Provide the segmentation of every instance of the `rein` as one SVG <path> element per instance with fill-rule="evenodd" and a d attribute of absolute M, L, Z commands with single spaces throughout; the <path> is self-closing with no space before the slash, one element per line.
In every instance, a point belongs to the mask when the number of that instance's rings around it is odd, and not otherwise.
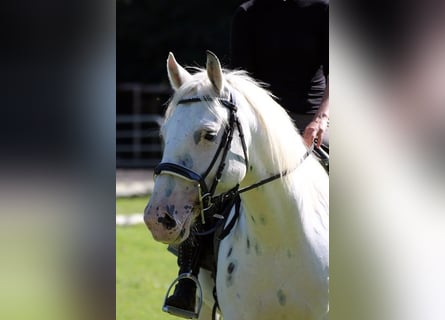
<path fill-rule="evenodd" d="M 281 178 L 285 176 L 295 170 L 297 169 L 295 167 L 294 169 L 277 174 L 262 180 L 249 186 L 243 188 L 238 190 L 239 185 L 232 189 L 218 196 L 213 197 L 212 199 L 214 203 L 221 204 L 219 207 L 224 207 L 223 204 L 230 200 L 239 197 L 240 194 L 247 192 L 268 183 Z M 234 226 L 237 219 L 239 215 L 239 210 L 240 208 L 238 204 L 234 215 L 226 227 L 222 230 L 221 234 L 218 235 L 217 240 L 220 241 L 224 239 L 230 232 Z M 230 210 L 223 210 L 223 215 L 217 213 L 212 216 L 223 221 L 229 216 Z M 312 153 L 313 149 L 313 144 L 306 152 L 303 156 L 300 164 Z M 220 225 L 216 225 L 215 227 L 208 231 L 201 233 L 195 232 L 196 235 L 206 235 L 217 229 Z"/>

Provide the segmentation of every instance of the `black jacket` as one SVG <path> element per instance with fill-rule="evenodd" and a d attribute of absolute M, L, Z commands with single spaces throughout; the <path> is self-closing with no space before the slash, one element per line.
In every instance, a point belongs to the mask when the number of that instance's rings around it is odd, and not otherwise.
<path fill-rule="evenodd" d="M 252 0 L 244 3 L 237 10 L 232 21 L 231 48 L 231 68 L 248 70 L 253 77 L 269 84 L 273 94 L 277 96 L 281 105 L 293 113 L 312 113 L 319 107 L 325 87 L 325 79 L 328 75 L 329 61 L 329 6 L 328 1 L 318 0 Z"/>

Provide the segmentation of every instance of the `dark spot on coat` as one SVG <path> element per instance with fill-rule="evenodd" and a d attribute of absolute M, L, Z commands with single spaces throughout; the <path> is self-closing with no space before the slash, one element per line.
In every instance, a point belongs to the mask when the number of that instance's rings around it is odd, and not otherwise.
<path fill-rule="evenodd" d="M 249 237 L 247 237 L 246 242 L 246 254 L 249 254 L 250 252 L 251 243 Z"/>
<path fill-rule="evenodd" d="M 278 301 L 281 306 L 284 306 L 286 303 L 286 296 L 284 292 L 280 289 L 279 291 L 278 289 L 277 295 Z"/>
<path fill-rule="evenodd" d="M 266 225 L 266 218 L 264 216 L 260 216 L 260 221 L 262 225 Z"/>
<path fill-rule="evenodd" d="M 253 215 L 250 216 L 253 223 L 254 223 L 255 225 L 256 221 Z"/>
<path fill-rule="evenodd" d="M 227 270 L 229 274 L 233 273 L 233 272 L 235 268 L 235 264 L 232 262 L 230 262 L 228 266 Z"/>
<path fill-rule="evenodd" d="M 199 143 L 201 139 L 202 133 L 201 135 L 201 130 L 196 130 L 198 131 L 195 131 L 193 135 L 194 141 L 196 145 L 199 144 Z"/>
<path fill-rule="evenodd" d="M 231 246 L 227 254 L 227 258 L 229 258 L 232 253 L 233 249 Z"/>
<path fill-rule="evenodd" d="M 233 261 L 229 263 L 227 267 L 226 285 L 228 287 L 229 287 L 233 285 L 234 277 L 233 277 L 236 267 L 236 261 Z"/>
<path fill-rule="evenodd" d="M 192 169 L 193 165 L 193 160 L 190 154 L 186 153 L 186 154 L 180 157 L 179 163 L 183 166 L 189 169 Z"/>
<path fill-rule="evenodd" d="M 167 185 L 164 191 L 164 193 L 165 197 L 170 197 L 176 185 L 176 180 L 174 179 L 170 179 L 167 181 Z"/>
<path fill-rule="evenodd" d="M 249 168 L 250 170 L 251 172 L 253 170 L 253 166 L 251 164 Z"/>

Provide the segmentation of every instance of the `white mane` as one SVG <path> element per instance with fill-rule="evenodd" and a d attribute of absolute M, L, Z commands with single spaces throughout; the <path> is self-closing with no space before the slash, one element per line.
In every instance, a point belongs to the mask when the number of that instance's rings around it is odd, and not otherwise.
<path fill-rule="evenodd" d="M 272 94 L 264 88 L 264 85 L 254 80 L 243 71 L 233 71 L 226 74 L 225 78 L 229 86 L 233 88 L 228 90 L 235 92 L 235 99 L 239 99 L 240 94 L 252 109 L 260 125 L 262 133 L 266 136 L 276 173 L 294 169 L 298 164 L 306 151 L 304 144 L 301 137 L 285 109 L 280 106 L 272 97 Z"/>
<path fill-rule="evenodd" d="M 301 137 L 288 114 L 273 98 L 272 94 L 264 88 L 264 84 L 257 82 L 249 76 L 243 71 L 232 71 L 224 70 L 224 86 L 225 90 L 222 98 L 228 98 L 230 93 L 236 105 L 240 108 L 249 105 L 257 118 L 257 122 L 259 126 L 258 131 L 265 136 L 270 150 L 275 173 L 291 170 L 297 167 L 306 150 L 306 148 Z M 215 98 L 214 102 L 208 104 L 211 111 L 218 104 L 217 95 L 210 82 L 205 69 L 194 69 L 198 71 L 192 76 L 192 80 L 185 83 L 175 92 L 166 111 L 166 123 L 177 105 L 178 101 L 186 97 L 208 97 Z"/>

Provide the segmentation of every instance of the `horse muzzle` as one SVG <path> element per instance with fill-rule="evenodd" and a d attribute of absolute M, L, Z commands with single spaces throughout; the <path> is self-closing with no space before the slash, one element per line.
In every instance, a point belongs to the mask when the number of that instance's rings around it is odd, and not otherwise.
<path fill-rule="evenodd" d="M 182 242 L 189 236 L 192 217 L 188 217 L 186 216 L 181 219 L 170 213 L 165 209 L 158 208 L 158 210 L 149 210 L 144 213 L 144 221 L 146 225 L 152 234 L 153 238 L 157 241 L 162 242 L 168 244 L 177 244 Z"/>
<path fill-rule="evenodd" d="M 144 211 L 144 221 L 156 241 L 171 244 L 177 244 L 187 239 L 190 233 L 190 228 L 195 217 L 195 211 L 197 199 L 197 193 L 192 186 L 187 185 L 187 189 L 182 185 L 182 181 L 175 183 L 171 192 L 165 192 L 165 187 L 161 181 L 157 181 L 162 192 L 157 192 L 158 185 L 156 185 L 151 199 Z M 171 177 L 163 177 L 163 180 L 175 179 Z"/>

